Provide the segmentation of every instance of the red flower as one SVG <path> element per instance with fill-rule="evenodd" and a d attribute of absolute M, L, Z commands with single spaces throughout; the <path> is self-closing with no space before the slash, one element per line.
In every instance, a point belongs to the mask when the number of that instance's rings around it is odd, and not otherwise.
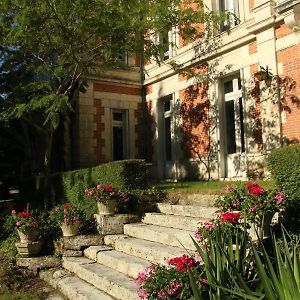
<path fill-rule="evenodd" d="M 253 195 L 254 196 L 260 196 L 265 192 L 264 188 L 255 183 L 251 184 L 253 183 L 248 183 L 246 186 L 247 192 Z"/>
<path fill-rule="evenodd" d="M 177 257 L 170 259 L 167 261 L 169 265 L 174 265 L 178 271 L 181 271 L 186 272 L 187 270 L 187 268 L 193 268 L 195 265 L 195 260 L 189 256 L 184 254 L 180 257 Z"/>
<path fill-rule="evenodd" d="M 21 212 L 17 215 L 19 215 L 19 217 L 28 218 L 32 215 L 28 212 Z"/>
<path fill-rule="evenodd" d="M 240 213 L 238 212 L 236 213 L 228 211 L 229 212 L 227 212 L 222 215 L 221 220 L 223 223 L 228 222 L 233 223 L 231 224 L 236 224 L 240 218 Z"/>
<path fill-rule="evenodd" d="M 111 184 L 107 184 L 105 187 L 105 190 L 110 193 L 113 192 L 113 188 Z"/>

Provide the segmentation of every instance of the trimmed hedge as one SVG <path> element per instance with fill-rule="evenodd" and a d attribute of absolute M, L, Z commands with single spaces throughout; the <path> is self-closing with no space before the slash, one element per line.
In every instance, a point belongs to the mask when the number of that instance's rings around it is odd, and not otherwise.
<path fill-rule="evenodd" d="M 272 152 L 267 159 L 267 166 L 271 173 L 273 179 L 279 188 L 284 192 L 287 197 L 286 201 L 289 201 L 289 205 L 286 210 L 283 217 L 283 221 L 286 228 L 287 229 L 292 231 L 299 232 L 300 222 L 300 145 L 298 144 L 281 148 Z"/>
<path fill-rule="evenodd" d="M 272 177 L 278 186 L 288 197 L 290 201 L 300 201 L 300 144 L 285 147 L 275 150 L 268 155 L 267 160 L 267 166 L 271 173 Z"/>
<path fill-rule="evenodd" d="M 86 214 L 91 214 L 96 211 L 96 206 L 94 202 L 90 201 L 89 205 L 87 205 L 87 198 L 85 197 L 84 190 L 97 184 L 97 183 L 108 184 L 112 184 L 116 189 L 129 191 L 136 189 L 146 189 L 148 186 L 148 176 L 149 178 L 148 168 L 144 160 L 125 160 L 121 161 L 117 161 L 99 165 L 94 167 L 65 172 L 62 175 L 63 192 L 64 190 L 63 198 L 65 202 L 69 202 L 84 210 Z"/>

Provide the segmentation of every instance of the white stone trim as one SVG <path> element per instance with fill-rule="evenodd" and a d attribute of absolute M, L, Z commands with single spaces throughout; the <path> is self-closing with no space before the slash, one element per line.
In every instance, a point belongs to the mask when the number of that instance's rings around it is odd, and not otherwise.
<path fill-rule="evenodd" d="M 296 33 L 295 33 L 288 35 L 276 40 L 276 51 L 280 51 L 285 49 L 296 45 L 300 43 L 300 34 Z"/>

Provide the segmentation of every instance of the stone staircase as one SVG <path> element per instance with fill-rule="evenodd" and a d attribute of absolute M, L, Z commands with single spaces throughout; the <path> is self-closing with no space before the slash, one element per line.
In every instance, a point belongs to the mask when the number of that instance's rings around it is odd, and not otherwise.
<path fill-rule="evenodd" d="M 198 222 L 211 218 L 217 209 L 213 207 L 201 206 L 201 201 L 190 205 L 173 205 L 165 203 L 158 204 L 159 213 L 146 213 L 141 223 L 124 224 L 124 234 L 110 235 L 104 236 L 104 245 L 92 246 L 84 250 L 84 257 L 63 257 L 62 264 L 63 269 L 54 271 L 42 271 L 40 277 L 46 281 L 62 293 L 66 298 L 74 300 L 80 300 L 87 299 L 91 300 L 98 299 L 106 300 L 111 299 L 130 300 L 139 299 L 135 279 L 140 271 L 141 271 L 152 262 L 161 263 L 165 263 L 165 259 L 181 255 L 185 253 L 192 253 L 196 250 L 190 237 L 198 226 Z M 214 198 L 211 195 L 212 203 Z"/>

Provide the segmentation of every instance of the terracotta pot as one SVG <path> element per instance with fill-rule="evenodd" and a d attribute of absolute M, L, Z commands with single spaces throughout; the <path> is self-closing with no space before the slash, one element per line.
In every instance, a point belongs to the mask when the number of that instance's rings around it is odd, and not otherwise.
<path fill-rule="evenodd" d="M 78 230 L 80 223 L 81 222 L 73 222 L 75 223 L 65 224 L 61 224 L 61 228 L 63 236 L 68 237 L 72 236 L 76 236 L 78 234 Z"/>
<path fill-rule="evenodd" d="M 97 202 L 98 212 L 99 215 L 112 215 L 116 212 L 117 208 L 117 200 L 115 199 L 110 199 L 104 202 Z"/>
<path fill-rule="evenodd" d="M 23 232 L 19 230 L 17 230 L 20 240 L 21 243 L 27 243 L 34 242 L 38 240 L 39 234 L 36 228 L 28 228 L 27 230 Z"/>

